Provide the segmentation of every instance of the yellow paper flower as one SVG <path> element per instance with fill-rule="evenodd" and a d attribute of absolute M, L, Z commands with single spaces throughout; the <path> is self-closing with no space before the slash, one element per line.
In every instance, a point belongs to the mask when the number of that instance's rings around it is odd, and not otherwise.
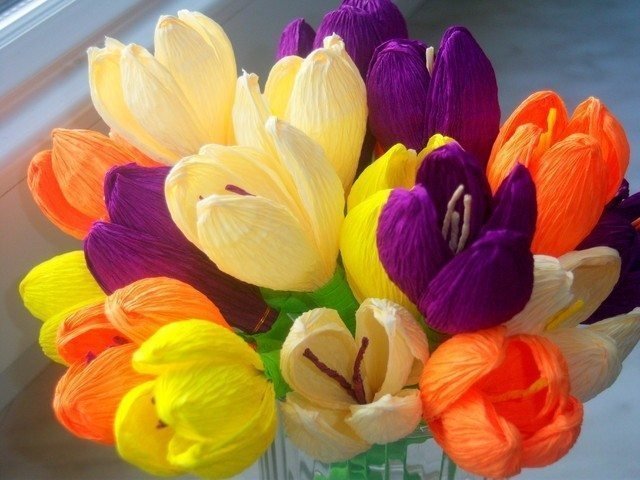
<path fill-rule="evenodd" d="M 102 303 L 106 296 L 87 268 L 83 251 L 73 251 L 52 258 L 34 267 L 19 284 L 19 292 L 25 306 L 33 316 L 44 322 L 41 328 L 39 341 L 45 355 L 58 363 L 67 364 L 57 352 L 56 339 L 58 328 L 69 314 L 83 307 Z"/>
<path fill-rule="evenodd" d="M 202 145 L 209 143 L 229 143 L 232 139 L 231 116 L 236 78 L 236 67 L 232 46 L 222 28 L 212 20 L 200 13 L 180 10 L 177 17 L 161 16 L 155 30 L 154 56 L 138 44 L 125 45 L 111 38 L 106 39 L 104 48 L 90 48 L 88 52 L 89 60 L 89 76 L 92 101 L 97 111 L 114 132 L 155 160 L 171 165 L 180 158 L 197 152 Z"/>
<path fill-rule="evenodd" d="M 506 324 L 510 334 L 521 333 L 532 333 L 546 336 L 559 347 L 566 359 L 569 369 L 572 395 L 584 402 L 588 401 L 610 386 L 620 373 L 623 361 L 640 339 L 640 308 L 587 326 L 581 326 L 609 295 L 618 280 L 620 272 L 620 258 L 616 250 L 606 247 L 596 247 L 585 250 L 570 252 L 558 258 L 541 255 L 535 255 L 534 284 L 532 296 L 524 310 Z"/>
<path fill-rule="evenodd" d="M 335 272 L 338 253 L 339 230 L 343 219 L 344 193 L 339 179 L 319 146 L 300 131 L 271 116 L 264 126 L 264 135 L 273 145 L 274 153 L 269 153 L 248 147 L 209 145 L 202 148 L 199 154 L 181 160 L 170 172 L 165 185 L 167 203 L 173 219 L 187 238 L 205 252 L 222 271 L 248 283 L 277 290 L 314 291 L 326 284 Z"/>
<path fill-rule="evenodd" d="M 276 431 L 275 395 L 272 384 L 265 378 L 261 358 L 241 338 L 224 327 L 203 320 L 189 320 L 165 325 L 145 342 L 133 356 L 133 366 L 138 372 L 156 376 L 154 380 L 142 384 L 131 390 L 123 399 L 117 411 L 115 422 L 116 446 L 122 458 L 142 469 L 156 475 L 170 475 L 191 472 L 203 477 L 214 479 L 231 477 L 245 469 L 257 460 L 272 442 Z"/>
<path fill-rule="evenodd" d="M 288 435 L 299 448 L 315 458 L 327 462 L 346 460 L 368 449 L 375 443 L 383 444 L 403 438 L 414 430 L 419 423 L 422 410 L 418 389 L 406 387 L 415 384 L 429 355 L 426 337 L 410 313 L 402 307 L 387 300 L 366 299 L 357 311 L 355 340 L 335 311 L 322 308 L 312 310 L 304 314 L 295 321 L 281 349 L 281 374 L 292 389 L 281 406 L 284 424 Z"/>
<path fill-rule="evenodd" d="M 264 95 L 261 95 L 257 75 L 246 73 L 238 79 L 233 115 L 234 132 L 238 144 L 271 151 L 270 141 L 264 131 L 265 120 L 272 114 L 300 129 L 320 145 L 339 176 L 343 186 L 347 191 L 354 178 L 366 129 L 367 110 L 365 85 L 355 65 L 347 53 L 340 37 L 333 35 L 324 39 L 324 47 L 315 50 L 304 59 L 294 56 L 285 57 L 275 64 L 266 83 Z"/>

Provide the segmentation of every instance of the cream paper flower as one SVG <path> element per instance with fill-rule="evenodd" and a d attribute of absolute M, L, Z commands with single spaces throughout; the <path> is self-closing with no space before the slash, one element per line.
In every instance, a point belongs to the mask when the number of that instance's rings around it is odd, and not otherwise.
<path fill-rule="evenodd" d="M 264 125 L 269 115 L 273 115 L 288 122 L 308 135 L 323 148 L 327 158 L 338 174 L 345 190 L 349 188 L 354 178 L 366 129 L 367 110 L 365 85 L 355 65 L 347 53 L 339 36 L 333 35 L 324 39 L 324 46 L 311 52 L 305 59 L 295 56 L 284 57 L 273 66 L 266 83 L 264 94 L 261 94 L 257 75 L 244 73 L 238 80 L 235 103 L 233 107 L 233 126 L 237 144 L 270 151 L 270 143 L 265 135 Z"/>
<path fill-rule="evenodd" d="M 620 258 L 616 250 L 606 247 L 595 247 L 586 250 L 570 252 L 558 258 L 541 255 L 534 256 L 534 286 L 530 301 L 520 313 L 506 324 L 510 333 L 530 333 L 544 335 L 558 345 L 565 357 L 569 368 L 572 395 L 586 402 L 613 384 L 621 370 L 623 361 L 634 347 L 640 338 L 640 307 L 626 314 L 620 315 L 585 326 L 580 324 L 588 318 L 609 295 L 618 280 L 620 272 Z"/>
<path fill-rule="evenodd" d="M 153 55 L 144 48 L 135 44 L 125 45 L 111 38 L 106 39 L 104 48 L 92 48 L 88 49 L 91 98 L 98 113 L 114 132 L 155 160 L 171 165 L 182 157 L 196 153 L 202 145 L 209 143 L 232 143 L 231 111 L 233 103 L 237 71 L 232 47 L 226 34 L 218 24 L 200 13 L 180 10 L 177 17 L 161 16 L 155 30 L 154 43 L 155 51 Z"/>
<path fill-rule="evenodd" d="M 280 407 L 287 434 L 298 447 L 313 457 L 325 462 L 332 462 L 346 460 L 370 448 L 373 443 L 383 444 L 403 438 L 414 430 L 420 421 L 422 410 L 418 389 L 409 387 L 415 385 L 429 354 L 426 336 L 412 316 L 406 309 L 387 300 L 367 299 L 361 305 L 356 314 L 355 340 L 334 310 L 319 308 L 305 313 L 295 321 L 281 351 L 281 368 L 283 376 L 292 389 Z"/>

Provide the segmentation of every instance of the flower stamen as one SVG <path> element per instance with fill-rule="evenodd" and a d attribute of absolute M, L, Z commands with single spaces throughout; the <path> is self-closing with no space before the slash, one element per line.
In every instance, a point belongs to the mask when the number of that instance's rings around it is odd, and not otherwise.
<path fill-rule="evenodd" d="M 447 205 L 447 210 L 443 222 L 442 233 L 445 240 L 449 237 L 449 231 L 451 224 L 453 214 L 455 210 L 455 207 L 458 201 L 464 192 L 464 187 L 462 184 L 457 187 Z"/>
<path fill-rule="evenodd" d="M 324 373 L 332 379 L 336 381 L 354 400 L 358 401 L 354 390 L 352 386 L 347 379 L 338 372 L 325 364 L 308 348 L 306 348 L 303 353 L 303 356 L 308 359 L 323 373 Z"/>
<path fill-rule="evenodd" d="M 363 336 L 361 344 L 354 363 L 354 369 L 352 383 L 356 398 L 359 404 L 366 404 L 366 392 L 365 394 L 363 379 L 361 373 L 361 368 L 364 355 L 369 343 L 369 339 Z"/>
<path fill-rule="evenodd" d="M 465 246 L 469 236 L 470 232 L 471 207 L 472 203 L 472 199 L 471 195 L 466 194 L 463 199 L 464 208 L 463 215 L 463 224 L 459 241 L 456 248 L 455 253 L 459 253 Z"/>

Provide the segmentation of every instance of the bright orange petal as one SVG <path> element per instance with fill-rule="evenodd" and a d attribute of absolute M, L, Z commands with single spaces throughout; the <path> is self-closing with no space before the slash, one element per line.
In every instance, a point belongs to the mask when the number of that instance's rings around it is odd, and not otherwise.
<path fill-rule="evenodd" d="M 137 346 L 132 344 L 128 344 L 107 349 L 89 363 L 79 362 L 71 366 L 58 382 L 53 399 L 53 407 L 57 418 L 67 429 L 79 437 L 111 445 L 114 441 L 113 426 L 115 415 L 119 402 L 128 391 L 137 385 L 151 379 L 151 377 L 137 373 L 131 368 L 131 357 Z"/>
<path fill-rule="evenodd" d="M 541 467 L 552 464 L 565 455 L 574 444 L 580 432 L 583 416 L 583 408 L 581 403 L 573 397 L 569 397 L 564 408 L 557 413 L 551 422 L 523 442 L 523 450 L 522 465 L 526 467 Z"/>
<path fill-rule="evenodd" d="M 429 422 L 429 427 L 435 439 L 458 466 L 472 473 L 491 478 L 506 478 L 519 473 L 521 468 L 522 440 L 520 433 L 512 424 L 497 415 L 492 405 L 475 390 L 471 390 L 443 413 L 437 421 Z"/>
<path fill-rule="evenodd" d="M 584 101 L 576 108 L 564 133 L 565 136 L 575 133 L 583 133 L 592 136 L 599 142 L 602 152 L 603 160 L 606 166 L 606 175 L 609 180 L 607 190 L 607 201 L 614 197 L 628 168 L 630 151 L 628 140 L 623 127 L 600 100 L 592 97 Z"/>
<path fill-rule="evenodd" d="M 599 144 L 593 137 L 582 134 L 573 134 L 552 146 L 540 159 L 540 166 L 534 176 L 537 192 L 538 214 L 535 236 L 533 240 L 532 251 L 537 254 L 547 254 L 557 257 L 573 249 L 589 234 L 596 224 L 607 202 L 608 179 Z"/>
<path fill-rule="evenodd" d="M 58 330 L 57 339 L 57 349 L 62 358 L 71 364 L 77 362 L 85 362 L 88 357 L 95 357 L 108 348 L 130 342 L 126 337 L 111 324 L 105 315 L 103 302 L 83 308 L 71 314 L 63 321 Z"/>
<path fill-rule="evenodd" d="M 105 312 L 110 322 L 126 336 L 136 343 L 142 343 L 162 326 L 175 321 L 193 319 L 208 320 L 223 326 L 230 328 L 217 307 L 204 295 L 190 286 L 177 280 L 164 277 L 159 277 L 140 280 L 114 292 L 105 302 Z"/>
<path fill-rule="evenodd" d="M 538 126 L 531 124 L 527 124 L 518 127 L 513 134 L 503 145 L 492 158 L 487 168 L 487 175 L 491 188 L 494 193 L 516 164 L 520 163 L 529 168 L 537 145 L 543 130 Z"/>
<path fill-rule="evenodd" d="M 49 220 L 66 233 L 78 239 L 83 239 L 88 232 L 94 219 L 85 215 L 72 206 L 65 198 L 60 188 L 52 167 L 50 150 L 45 150 L 35 155 L 30 163 L 27 176 L 27 182 L 34 199 L 40 209 Z"/>
<path fill-rule="evenodd" d="M 561 134 L 568 122 L 568 116 L 564 103 L 557 93 L 550 91 L 540 91 L 531 95 L 520 104 L 502 126 L 493 146 L 489 162 L 490 165 L 503 146 L 514 134 L 517 128 L 523 125 L 530 124 L 537 126 L 549 135 L 545 139 L 545 149 L 559 139 Z"/>
<path fill-rule="evenodd" d="M 502 362 L 504 355 L 505 328 L 499 327 L 478 332 L 456 335 L 439 346 L 431 356 L 424 368 L 420 381 L 420 386 L 424 419 L 429 420 L 439 415 L 462 396 L 477 382 Z"/>

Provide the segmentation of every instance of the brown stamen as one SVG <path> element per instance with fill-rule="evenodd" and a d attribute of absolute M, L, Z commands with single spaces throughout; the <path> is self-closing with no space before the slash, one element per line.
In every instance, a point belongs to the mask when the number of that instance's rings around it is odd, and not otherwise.
<path fill-rule="evenodd" d="M 366 404 L 366 396 L 364 388 L 363 379 L 361 373 L 361 368 L 364 355 L 369 343 L 369 339 L 367 337 L 363 337 L 362 340 L 361 345 L 357 354 L 354 365 L 353 380 L 352 378 L 353 389 L 355 393 L 356 400 L 360 405 Z"/>
<path fill-rule="evenodd" d="M 157 429 L 162 429 L 168 427 L 167 423 L 166 425 L 162 420 L 159 420 L 157 425 L 156 426 Z"/>
<path fill-rule="evenodd" d="M 304 352 L 303 351 L 303 356 L 308 359 L 322 372 L 334 380 L 356 401 L 358 401 L 355 393 L 353 388 L 346 378 L 339 373 L 322 362 L 318 358 L 309 348 L 306 348 Z"/>
<path fill-rule="evenodd" d="M 86 353 L 85 360 L 87 364 L 88 364 L 96 358 L 96 355 L 92 352 L 90 351 Z"/>
<path fill-rule="evenodd" d="M 227 184 L 224 189 L 230 192 L 245 196 L 255 196 L 238 186 L 231 184 Z"/>
<path fill-rule="evenodd" d="M 113 343 L 116 345 L 123 345 L 129 343 L 128 339 L 125 338 L 121 336 L 114 336 L 113 339 Z"/>

